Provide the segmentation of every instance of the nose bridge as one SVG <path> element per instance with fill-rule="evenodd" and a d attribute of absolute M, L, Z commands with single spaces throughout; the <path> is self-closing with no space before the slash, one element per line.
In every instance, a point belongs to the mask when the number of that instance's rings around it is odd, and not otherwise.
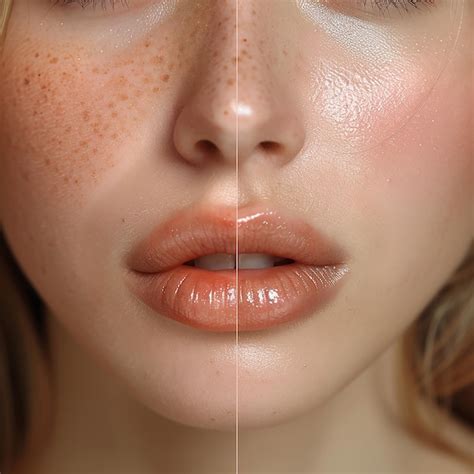
<path fill-rule="evenodd" d="M 200 73 L 199 90 L 199 101 L 209 105 L 211 110 L 221 113 L 226 112 L 225 116 L 232 122 L 230 106 L 236 102 L 236 67 L 237 58 L 236 33 L 237 29 L 236 12 L 236 6 L 237 0 L 219 0 L 215 5 L 208 32 L 207 43 L 203 47 L 202 69 Z"/>
<path fill-rule="evenodd" d="M 279 19 L 286 18 L 292 13 L 291 2 L 287 1 L 257 0 L 245 0 L 238 3 L 238 29 L 237 33 L 238 49 L 238 130 L 239 160 L 243 163 L 253 156 L 270 153 L 281 165 L 295 157 L 302 147 L 304 139 L 304 129 L 299 120 L 296 97 L 289 89 L 288 79 L 291 67 L 289 57 L 291 48 L 286 28 L 279 24 Z"/>
<path fill-rule="evenodd" d="M 266 125 L 271 111 L 275 112 L 276 101 L 274 100 L 275 84 L 275 76 L 272 72 L 272 67 L 269 60 L 271 52 L 268 48 L 267 35 L 264 23 L 258 23 L 263 19 L 261 5 L 252 0 L 238 3 L 238 16 L 239 22 L 237 31 L 238 53 L 238 65 L 237 69 L 238 73 L 239 130 L 243 136 L 252 132 L 251 127 L 255 133 Z"/>
<path fill-rule="evenodd" d="M 275 61 L 275 52 L 278 48 L 278 39 L 276 35 L 269 37 L 263 9 L 257 2 L 251 1 L 238 3 L 238 27 L 237 31 L 238 57 L 239 101 L 244 103 L 257 99 L 268 100 L 270 91 L 275 86 L 272 61 Z M 265 0 L 264 5 L 271 7 Z M 257 91 L 256 95 L 251 93 Z"/>

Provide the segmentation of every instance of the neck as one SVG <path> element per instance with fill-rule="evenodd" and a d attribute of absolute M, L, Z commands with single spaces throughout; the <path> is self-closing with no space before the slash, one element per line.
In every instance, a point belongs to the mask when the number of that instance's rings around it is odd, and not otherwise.
<path fill-rule="evenodd" d="M 51 430 L 39 457 L 26 471 L 35 474 L 54 474 L 62 472 L 121 473 L 197 472 L 208 473 L 236 472 L 238 459 L 238 472 L 382 472 L 406 458 L 411 443 L 390 416 L 389 407 L 394 404 L 388 393 L 393 392 L 398 347 L 394 345 L 389 348 L 360 375 L 323 405 L 304 415 L 287 423 L 256 430 L 243 430 L 223 432 L 191 428 L 168 420 L 154 413 L 132 398 L 119 380 L 75 342 L 54 317 L 48 315 L 53 366 L 52 371 L 55 416 L 52 421 Z"/>

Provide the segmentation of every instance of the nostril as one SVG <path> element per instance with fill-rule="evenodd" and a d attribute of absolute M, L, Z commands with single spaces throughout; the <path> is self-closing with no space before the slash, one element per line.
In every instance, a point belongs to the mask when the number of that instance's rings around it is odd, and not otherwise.
<path fill-rule="evenodd" d="M 214 156 L 218 154 L 219 150 L 217 146 L 212 142 L 208 140 L 199 140 L 195 145 L 197 151 L 205 155 L 209 155 Z"/>
<path fill-rule="evenodd" d="M 276 142 L 272 141 L 262 141 L 259 146 L 265 153 L 278 154 L 282 152 L 284 147 L 280 144 Z"/>

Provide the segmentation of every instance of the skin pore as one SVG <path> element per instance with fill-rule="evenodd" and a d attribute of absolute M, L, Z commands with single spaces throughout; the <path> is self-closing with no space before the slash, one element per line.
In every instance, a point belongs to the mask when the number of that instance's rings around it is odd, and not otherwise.
<path fill-rule="evenodd" d="M 48 0 L 15 0 L 0 66 L 0 217 L 4 233 L 22 269 L 47 304 L 52 347 L 55 419 L 41 449 L 21 470 L 32 474 L 78 472 L 235 472 L 235 414 L 238 407 L 239 472 L 464 472 L 458 463 L 410 439 L 390 415 L 390 387 L 395 386 L 394 353 L 397 341 L 461 261 L 472 239 L 472 55 L 470 37 L 473 18 L 472 2 L 440 1 L 433 7 L 388 16 L 340 1 L 290 0 L 239 0 L 129 1 L 130 10 L 117 5 L 114 11 L 59 4 L 52 8 Z M 234 335 L 206 333 L 158 317 L 126 291 L 126 257 L 135 243 L 168 216 L 195 203 L 243 208 L 259 202 L 288 209 L 341 243 L 350 255 L 351 276 L 336 299 L 322 313 L 290 327 L 240 335 L 237 351 Z M 203 136 L 220 150 L 218 157 L 198 161 L 192 147 Z M 270 139 L 282 145 L 268 155 L 257 145 Z M 238 182 L 236 176 L 236 118 L 239 126 Z M 448 427 L 459 436 L 468 437 L 454 421 Z"/>

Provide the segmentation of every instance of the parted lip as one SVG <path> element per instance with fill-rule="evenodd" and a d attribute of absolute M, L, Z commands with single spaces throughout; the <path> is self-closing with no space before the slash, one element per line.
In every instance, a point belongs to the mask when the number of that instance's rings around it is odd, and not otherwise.
<path fill-rule="evenodd" d="M 288 212 L 258 205 L 241 209 L 222 207 L 192 207 L 179 211 L 153 229 L 148 236 L 139 242 L 133 249 L 126 263 L 132 270 L 142 273 L 159 273 L 173 269 L 199 257 L 219 253 L 239 254 L 246 253 L 263 253 L 313 266 L 339 265 L 346 262 L 347 255 L 344 249 L 337 243 L 329 239 L 303 219 L 292 216 Z"/>

